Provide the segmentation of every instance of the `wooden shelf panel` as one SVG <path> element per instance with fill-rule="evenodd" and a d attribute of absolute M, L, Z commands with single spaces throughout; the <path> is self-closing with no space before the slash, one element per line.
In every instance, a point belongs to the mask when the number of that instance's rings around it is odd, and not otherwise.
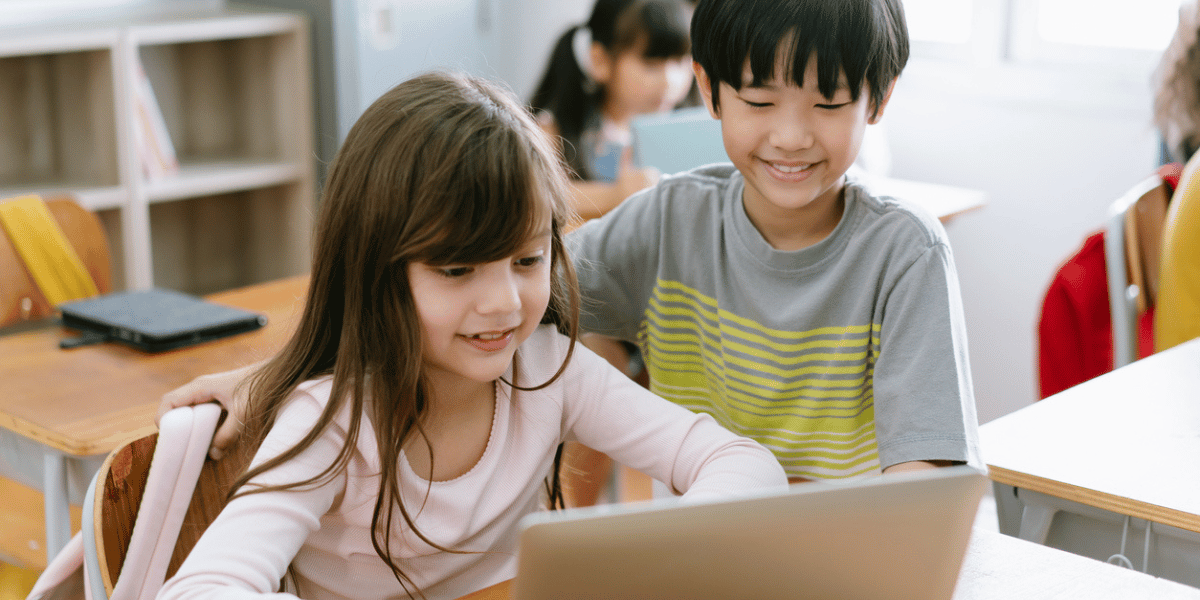
<path fill-rule="evenodd" d="M 191 197 L 172 202 L 157 203 L 150 206 L 154 281 L 156 285 L 202 295 L 306 272 L 309 268 L 309 244 L 312 206 L 306 207 L 295 201 L 298 191 L 304 184 L 298 182 L 207 196 Z"/>
<path fill-rule="evenodd" d="M 113 52 L 109 49 L 2 57 L 0 61 L 0 108 L 0 158 L 0 188 L 102 187 L 119 185 L 117 125 L 114 116 L 117 106 L 114 89 Z"/>

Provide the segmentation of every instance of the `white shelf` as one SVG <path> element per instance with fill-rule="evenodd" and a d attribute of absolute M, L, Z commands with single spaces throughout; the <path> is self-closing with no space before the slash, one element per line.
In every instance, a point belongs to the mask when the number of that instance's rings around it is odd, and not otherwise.
<path fill-rule="evenodd" d="M 44 29 L 21 28 L 4 30 L 0 38 L 0 57 L 22 56 L 93 50 L 110 49 L 116 45 L 119 37 L 119 30 L 111 28 L 89 30 L 74 32 L 60 29 L 48 31 Z"/>
<path fill-rule="evenodd" d="M 295 31 L 300 17 L 294 15 L 279 13 L 248 13 L 211 15 L 185 20 L 170 19 L 152 23 L 148 22 L 131 26 L 128 31 L 132 42 L 143 45 L 167 44 L 258 37 L 286 34 Z"/>
<path fill-rule="evenodd" d="M 73 196 L 79 204 L 89 211 L 96 212 L 106 210 L 119 209 L 127 203 L 129 195 L 126 189 L 118 186 L 102 187 L 91 187 L 83 185 L 57 185 L 53 187 L 41 186 L 34 186 L 19 188 L 8 188 L 0 189 L 0 199 L 29 195 L 39 195 L 43 197 L 52 197 L 66 195 Z"/>
<path fill-rule="evenodd" d="M 175 9 L 168 3 L 152 11 L 129 11 L 98 21 L 64 19 L 50 23 L 0 28 L 0 148 L 0 198 L 30 194 L 75 196 L 81 205 L 101 215 L 114 255 L 114 285 L 119 289 L 160 285 L 202 294 L 302 272 L 308 268 L 312 215 L 316 206 L 311 66 L 308 22 L 296 13 L 225 8 Z M 143 65 L 157 106 L 180 164 L 178 173 L 148 180 L 135 130 L 139 114 L 136 99 L 139 65 Z"/>
<path fill-rule="evenodd" d="M 235 161 L 221 161 L 204 163 L 182 164 L 178 175 L 145 183 L 147 200 L 151 203 L 168 202 L 194 197 L 215 195 L 274 186 L 299 181 L 306 175 L 302 166 L 296 163 L 282 162 L 249 164 Z"/>

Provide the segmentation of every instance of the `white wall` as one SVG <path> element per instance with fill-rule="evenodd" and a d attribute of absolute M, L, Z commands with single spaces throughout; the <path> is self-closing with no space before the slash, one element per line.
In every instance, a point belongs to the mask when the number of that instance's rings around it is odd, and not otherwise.
<path fill-rule="evenodd" d="M 1066 69 L 1010 68 L 970 69 L 961 65 L 914 60 L 903 75 L 885 116 L 895 176 L 979 188 L 989 193 L 989 206 L 952 221 L 947 228 L 960 273 L 980 421 L 986 422 L 1034 402 L 1037 394 L 1036 330 L 1042 295 L 1058 267 L 1089 233 L 1102 227 L 1108 204 L 1153 171 L 1157 163 L 1157 141 L 1150 123 L 1151 97 L 1147 69 L 1116 72 L 1078 66 Z"/>
<path fill-rule="evenodd" d="M 492 66 L 497 76 L 507 82 L 522 99 L 528 99 L 542 74 L 551 49 L 558 38 L 567 28 L 586 21 L 592 8 L 593 0 L 494 0 L 503 4 L 498 23 L 501 34 L 506 41 L 495 50 Z"/>

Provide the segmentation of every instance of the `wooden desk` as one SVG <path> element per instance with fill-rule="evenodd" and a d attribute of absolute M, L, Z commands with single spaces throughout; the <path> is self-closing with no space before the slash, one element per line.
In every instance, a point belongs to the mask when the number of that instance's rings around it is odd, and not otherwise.
<path fill-rule="evenodd" d="M 259 330 L 161 354 L 147 354 L 113 342 L 63 351 L 57 346 L 60 339 L 72 333 L 57 326 L 0 337 L 0 426 L 38 443 L 44 450 L 43 489 L 45 506 L 47 558 L 53 557 L 70 538 L 67 494 L 66 461 L 106 453 L 126 441 L 155 432 L 154 418 L 162 395 L 198 376 L 250 364 L 274 353 L 292 332 L 304 300 L 308 279 L 305 275 L 207 296 L 213 301 L 265 313 L 269 323 Z"/>
<path fill-rule="evenodd" d="M 966 188 L 886 177 L 872 177 L 867 180 L 873 191 L 884 195 L 888 195 L 907 200 L 923 207 L 945 224 L 960 215 L 986 206 L 986 195 L 983 191 Z"/>
<path fill-rule="evenodd" d="M 976 529 L 971 539 L 953 598 L 957 600 L 1072 600 L 1200 600 L 1200 589 L 1194 588 L 985 530 Z M 510 600 L 511 582 L 504 582 L 462 597 L 458 600 Z M 797 597 L 803 597 L 803 591 L 797 591 Z"/>
<path fill-rule="evenodd" d="M 1056 514 L 1083 515 L 1081 508 L 1116 522 L 1126 516 L 1154 523 L 1154 531 L 1178 537 L 1193 548 L 1171 556 L 1196 555 L 1195 532 L 1200 532 L 1200 339 L 1141 360 L 1067 390 L 980 427 L 982 454 L 997 488 L 996 498 L 1023 498 L 1012 507 L 1016 531 L 1024 539 L 1045 543 Z M 1194 584 L 1196 575 L 1183 568 L 1181 581 Z M 1144 545 L 1140 535 L 1132 547 L 1139 557 Z M 1080 535 L 1073 535 L 1071 546 L 1082 546 Z M 1177 578 L 1159 570 L 1158 575 Z M 1120 541 L 1110 544 L 1115 552 Z"/>
<path fill-rule="evenodd" d="M 993 481 L 1200 533 L 1200 339 L 1151 356 L 1074 387 L 980 427 L 983 455 Z"/>

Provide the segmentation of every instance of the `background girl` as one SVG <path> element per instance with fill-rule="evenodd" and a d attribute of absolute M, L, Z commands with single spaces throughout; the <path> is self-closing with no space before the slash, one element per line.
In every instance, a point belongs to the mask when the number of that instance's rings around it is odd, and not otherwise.
<path fill-rule="evenodd" d="M 640 114 L 670 110 L 684 104 L 699 104 L 692 83 L 689 35 L 690 5 L 678 0 L 597 0 L 587 23 L 567 29 L 554 46 L 544 74 L 530 101 L 544 129 L 561 138 L 562 150 L 575 180 L 575 208 L 582 218 L 592 218 L 603 214 L 633 193 L 657 181 L 657 172 L 632 166 L 630 119 Z"/>
<path fill-rule="evenodd" d="M 309 292 L 297 331 L 282 351 L 252 376 L 245 413 L 245 435 L 261 444 L 235 495 L 158 597 L 239 597 L 273 593 L 290 571 L 288 590 L 306 598 L 454 598 L 514 576 L 517 526 L 521 517 L 548 504 L 562 506 L 556 471 L 562 442 L 576 439 L 669 483 L 688 498 L 721 496 L 752 488 L 786 485 L 782 469 L 767 450 L 718 426 L 715 422 L 652 395 L 576 342 L 577 285 L 562 243 L 568 184 L 550 140 L 512 97 L 479 79 L 431 73 L 402 83 L 375 102 L 353 127 L 331 167 L 320 209 Z"/>

